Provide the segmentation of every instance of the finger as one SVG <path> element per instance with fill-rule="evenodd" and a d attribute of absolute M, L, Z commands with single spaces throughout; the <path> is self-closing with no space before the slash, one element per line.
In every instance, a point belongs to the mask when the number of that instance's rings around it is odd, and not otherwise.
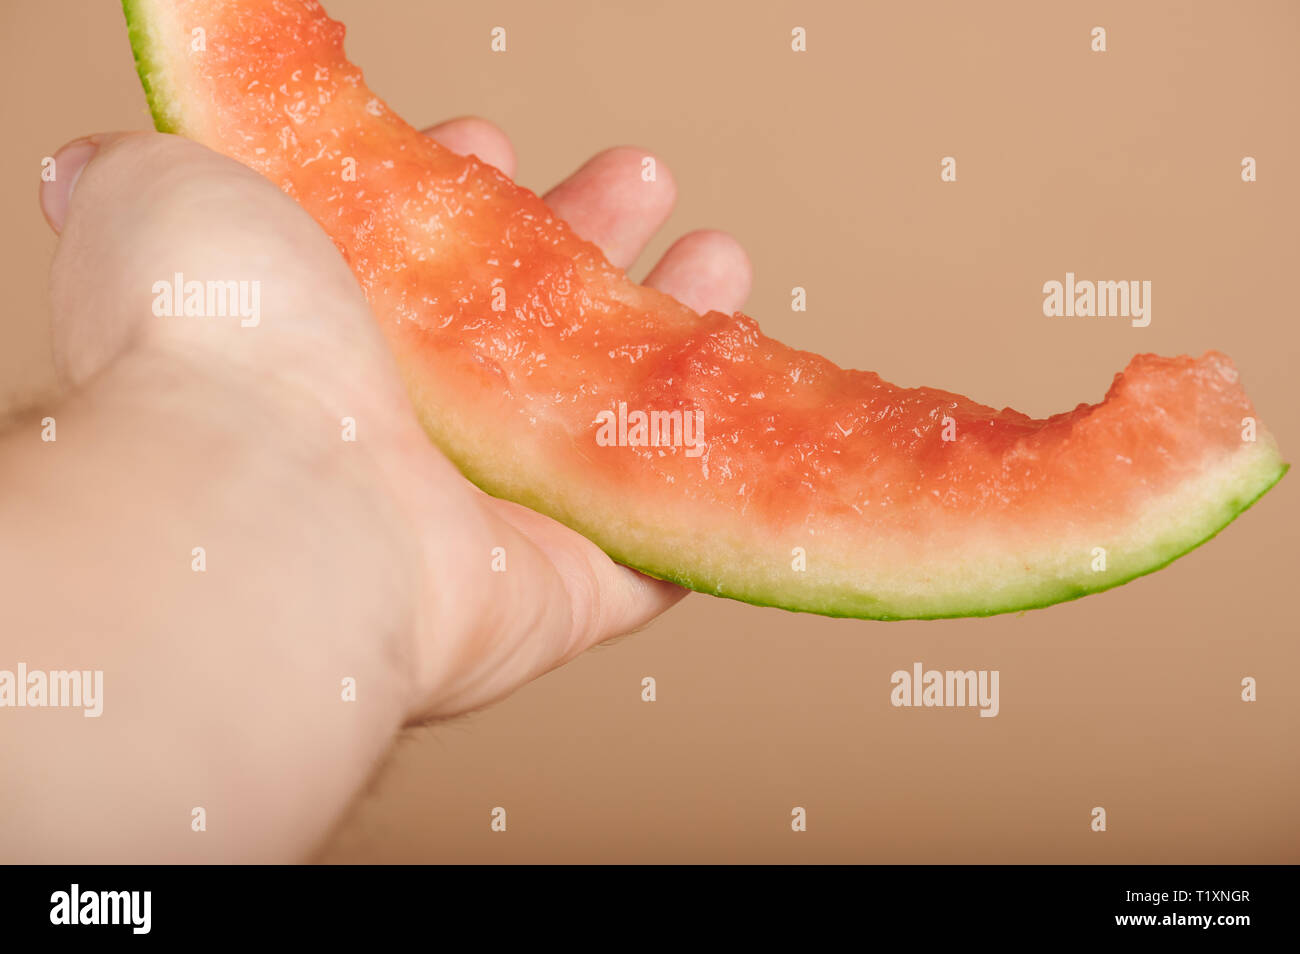
<path fill-rule="evenodd" d="M 610 149 L 596 155 L 571 176 L 546 194 L 545 200 L 556 213 L 570 224 L 579 236 L 597 245 L 613 265 L 626 269 L 631 265 L 671 212 L 676 198 L 675 182 L 664 164 L 647 150 L 629 146 Z"/>
<path fill-rule="evenodd" d="M 101 134 L 75 140 L 60 148 L 53 157 L 54 177 L 49 181 L 42 180 L 39 198 L 41 208 L 46 221 L 57 234 L 61 232 L 67 215 L 72 193 L 86 165 L 109 139 L 114 138 L 111 134 Z"/>
<path fill-rule="evenodd" d="M 729 314 L 742 309 L 752 287 L 752 266 L 742 246 L 729 233 L 713 230 L 700 230 L 686 235 L 676 241 L 653 268 L 643 283 L 671 296 L 701 314 L 714 310 Z"/>
<path fill-rule="evenodd" d="M 460 155 L 472 155 L 502 171 L 506 175 L 513 178 L 516 168 L 516 158 L 508 136 L 493 123 L 478 117 L 460 117 L 429 127 L 421 132 Z"/>
<path fill-rule="evenodd" d="M 495 594 L 484 605 L 468 600 L 464 606 L 471 616 L 442 623 L 451 633 L 461 629 L 480 634 L 470 641 L 445 641 L 440 633 L 430 647 L 419 697 L 427 702 L 414 706 L 414 723 L 473 711 L 509 695 L 524 684 L 560 666 L 598 642 L 639 628 L 682 598 L 687 591 L 617 565 L 588 540 L 551 519 L 517 504 L 484 494 L 477 498 L 487 534 L 510 557 L 509 570 L 491 574 Z M 449 614 L 459 613 L 461 601 L 453 598 L 446 603 Z"/>
<path fill-rule="evenodd" d="M 505 500 L 489 497 L 483 500 L 490 511 L 520 532 L 550 561 L 566 591 L 570 614 L 567 637 L 556 643 L 553 658 L 543 661 L 541 672 L 561 665 L 597 643 L 642 627 L 682 599 L 689 591 L 674 584 L 656 579 L 614 562 L 592 542 L 573 530 L 535 511 Z"/>

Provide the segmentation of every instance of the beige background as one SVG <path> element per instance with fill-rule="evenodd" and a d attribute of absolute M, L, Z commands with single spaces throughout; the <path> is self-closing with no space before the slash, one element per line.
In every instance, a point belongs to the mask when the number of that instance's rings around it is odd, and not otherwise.
<path fill-rule="evenodd" d="M 748 246 L 757 272 L 749 310 L 773 335 L 906 385 L 933 384 L 1040 416 L 1099 399 L 1133 352 L 1228 352 L 1290 459 L 1298 455 L 1296 265 L 1300 258 L 1299 3 L 1236 3 L 704 3 L 450 3 L 327 0 L 372 88 L 416 125 L 477 112 L 510 131 L 520 157 L 519 182 L 542 191 L 599 147 L 628 142 L 653 148 L 674 169 L 682 198 L 668 228 L 633 271 L 639 277 L 676 234 L 702 225 L 729 228 Z M 1300 658 L 1293 615 L 1300 480 L 1294 474 L 1218 539 L 1164 571 L 1109 593 L 1016 617 L 895 624 L 829 620 L 694 596 L 643 633 L 597 650 L 488 711 L 409 735 L 322 856 L 325 861 L 843 861 L 1300 862 Z M 0 410 L 51 393 L 45 277 L 54 245 L 34 201 L 41 158 L 87 131 L 149 126 L 117 5 L 111 0 L 2 1 L 0 15 L 5 146 L 0 162 L 5 311 L 0 320 Z M 889 707 L 889 673 L 921 660 L 927 668 L 1000 669 L 1002 715 Z M 1041 285 L 1070 269 L 1083 278 L 1152 280 L 1153 324 L 1043 318 Z M 489 28 L 507 27 L 509 53 L 489 53 Z M 809 313 L 790 313 L 793 285 L 808 288 Z M 957 157 L 958 182 L 939 182 L 939 159 Z M 509 832 L 489 832 L 489 811 L 506 806 Z M 1090 52 L 1089 30 L 1107 27 L 1109 52 Z M 1259 679 L 1259 702 L 1239 701 L 1244 675 Z M 807 807 L 809 831 L 790 832 L 790 809 Z M 657 678 L 659 702 L 640 702 L 640 679 Z M 1094 805 L 1108 809 L 1109 831 L 1088 830 Z M 1257 157 L 1259 182 L 1241 182 L 1240 160 Z M 807 28 L 808 52 L 790 52 L 790 29 Z"/>

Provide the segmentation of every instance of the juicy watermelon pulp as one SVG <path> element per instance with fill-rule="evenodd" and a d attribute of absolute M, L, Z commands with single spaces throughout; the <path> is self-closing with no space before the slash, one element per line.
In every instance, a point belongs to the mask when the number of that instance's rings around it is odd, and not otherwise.
<path fill-rule="evenodd" d="M 697 314 L 664 294 L 634 284 L 530 193 L 481 161 L 451 153 L 407 125 L 370 92 L 343 52 L 343 29 L 312 0 L 123 0 L 138 67 L 158 128 L 188 136 L 261 172 L 309 210 L 347 258 L 394 350 L 430 438 L 481 488 L 547 514 L 588 536 L 621 563 L 704 592 L 796 610 L 880 619 L 987 615 L 1047 605 L 1109 588 L 1158 568 L 1213 536 L 1280 479 L 1286 469 L 1268 432 L 1242 439 L 1253 409 L 1226 357 L 1135 357 L 1101 402 L 1040 421 L 931 388 L 905 389 L 771 340 L 746 315 Z M 654 418 L 654 436 L 638 428 L 637 411 Z M 191 50 L 194 29 L 202 27 L 206 49 Z"/>

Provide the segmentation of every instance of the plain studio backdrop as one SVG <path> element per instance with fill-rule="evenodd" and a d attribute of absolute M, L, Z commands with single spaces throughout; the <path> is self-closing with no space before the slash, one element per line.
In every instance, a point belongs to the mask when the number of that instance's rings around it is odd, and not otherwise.
<path fill-rule="evenodd" d="M 1040 417 L 1099 399 L 1133 354 L 1226 352 L 1290 460 L 1300 455 L 1295 274 L 1300 255 L 1296 96 L 1300 89 L 1300 5 L 1291 2 L 1009 3 L 496 2 L 467 4 L 325 0 L 329 13 L 348 24 L 347 50 L 376 92 L 416 126 L 468 113 L 490 118 L 513 136 L 521 184 L 543 192 L 598 149 L 622 143 L 652 148 L 673 171 L 681 192 L 676 214 L 631 273 L 638 279 L 677 234 L 696 227 L 725 227 L 746 243 L 757 274 L 748 310 L 771 335 L 906 386 L 935 385 Z M 321 857 L 328 861 L 789 861 L 1300 862 L 1300 650 L 1293 616 L 1300 479 L 1294 474 L 1217 539 L 1161 572 L 1107 593 L 1039 611 L 988 619 L 885 624 L 816 618 L 695 595 L 643 632 L 592 652 L 488 711 L 406 735 Z M 0 4 L 5 144 L 0 160 L 6 304 L 0 323 L 0 408 L 45 401 L 52 393 L 46 276 L 55 243 L 35 202 L 42 158 L 85 132 L 150 127 L 118 4 L 109 0 Z M 891 707 L 889 675 L 920 660 L 927 669 L 999 669 L 1000 713 Z M 1044 317 L 1042 285 L 1069 272 L 1083 279 L 1152 282 L 1152 322 Z M 806 288 L 807 313 L 791 311 L 793 287 Z M 1241 681 L 1256 678 L 1258 702 L 1242 702 Z M 957 181 L 940 181 L 942 158 L 956 159 Z M 1095 806 L 1107 809 L 1107 832 L 1090 830 Z M 791 831 L 792 808 L 806 809 L 807 832 Z M 489 48 L 495 26 L 506 28 L 507 52 Z M 1258 182 L 1242 182 L 1245 156 L 1256 158 Z M 657 680 L 657 702 L 640 699 L 645 676 Z M 495 807 L 507 809 L 507 831 L 490 830 Z M 1104 26 L 1108 50 L 1093 52 L 1091 31 Z M 807 51 L 791 50 L 793 28 L 806 29 Z"/>

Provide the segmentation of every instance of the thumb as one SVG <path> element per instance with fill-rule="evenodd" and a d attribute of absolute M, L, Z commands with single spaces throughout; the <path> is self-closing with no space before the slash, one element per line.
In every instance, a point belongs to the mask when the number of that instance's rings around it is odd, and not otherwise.
<path fill-rule="evenodd" d="M 369 332 L 363 295 L 337 249 L 310 216 L 273 184 L 245 166 L 183 138 L 155 133 L 101 134 L 72 142 L 55 154 L 55 180 L 42 184 L 41 207 L 61 240 L 51 270 L 52 329 L 55 364 L 66 384 L 79 385 L 145 338 L 186 349 L 215 346 L 225 358 L 255 363 L 293 345 L 290 324 L 307 314 L 326 327 L 332 319 L 357 328 L 354 333 L 363 339 Z M 199 321 L 183 306 L 192 281 L 211 289 L 206 303 L 217 305 L 215 315 L 199 309 Z"/>

